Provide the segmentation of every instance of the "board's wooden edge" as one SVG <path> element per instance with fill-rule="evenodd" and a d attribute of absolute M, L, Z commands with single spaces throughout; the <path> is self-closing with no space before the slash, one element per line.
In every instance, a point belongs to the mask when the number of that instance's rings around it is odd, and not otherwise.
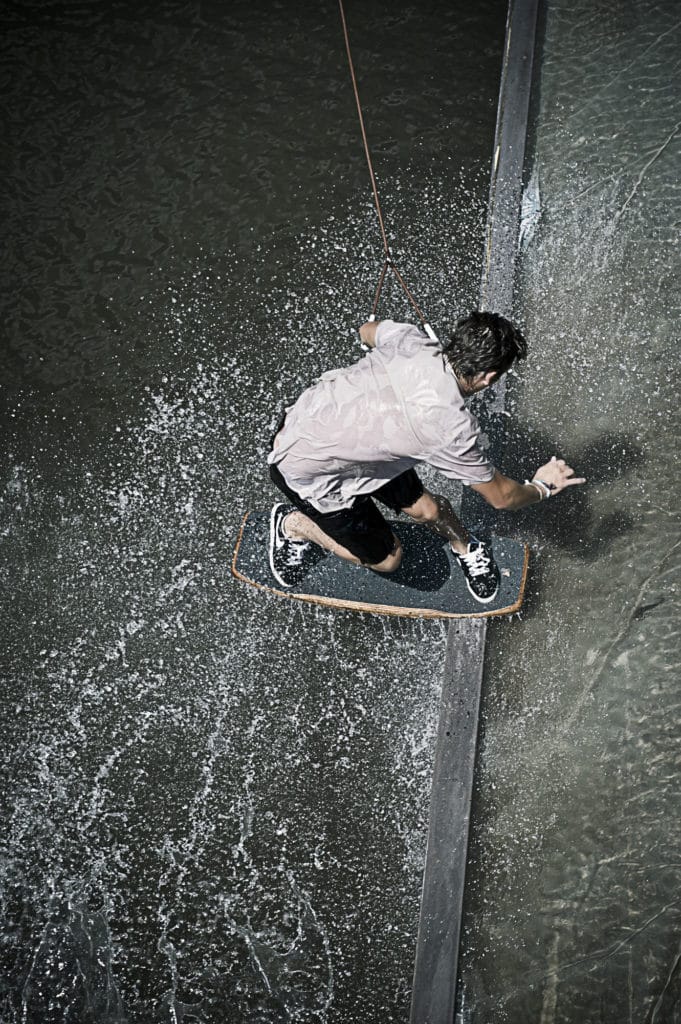
<path fill-rule="evenodd" d="M 246 582 L 254 582 L 247 579 L 239 572 L 236 566 L 239 550 L 243 537 L 245 526 L 250 514 L 248 512 L 243 516 L 232 558 L 231 569 L 233 575 L 237 578 L 245 581 Z"/>
<path fill-rule="evenodd" d="M 427 608 L 404 608 L 397 606 L 366 603 L 282 590 L 275 587 L 260 583 L 246 576 L 237 569 L 238 552 L 241 544 L 246 523 L 251 513 L 246 513 L 242 521 L 232 559 L 231 570 L 233 575 L 240 580 L 260 590 L 291 599 L 324 606 L 362 612 L 370 614 L 425 619 L 455 619 L 488 618 L 514 614 L 519 611 L 523 600 L 529 564 L 529 547 L 523 544 L 524 557 L 518 596 L 513 604 L 500 609 L 463 613 L 453 613 Z"/>

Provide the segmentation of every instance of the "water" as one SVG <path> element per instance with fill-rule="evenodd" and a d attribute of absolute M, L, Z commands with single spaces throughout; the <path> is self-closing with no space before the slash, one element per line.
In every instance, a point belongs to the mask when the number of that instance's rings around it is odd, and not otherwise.
<path fill-rule="evenodd" d="M 548 5 L 530 173 L 538 184 L 541 208 L 522 260 L 520 305 L 530 339 L 531 357 L 513 393 L 515 405 L 506 456 L 510 470 L 524 476 L 548 455 L 562 452 L 589 482 L 582 490 L 529 511 L 514 524 L 535 546 L 530 599 L 522 631 L 491 630 L 468 893 L 462 973 L 469 1018 L 487 1024 L 570 1024 L 584 1021 L 674 1024 L 681 1020 L 678 748 L 681 710 L 678 694 L 681 543 L 676 466 L 679 372 L 678 168 L 681 138 L 677 67 L 681 27 L 675 3 L 565 3 L 553 0 Z"/>
<path fill-rule="evenodd" d="M 295 606 L 253 592 L 230 577 L 229 559 L 242 514 L 272 499 L 263 464 L 278 403 L 294 396 L 321 371 L 356 357 L 355 327 L 366 316 L 380 264 L 380 246 L 335 10 L 321 14 L 318 4 L 177 4 L 29 4 L 5 9 L 3 101 L 11 144 L 4 156 L 4 274 L 2 561 L 4 627 L 0 876 L 3 910 L 0 1016 L 4 1022 L 299 1021 L 407 1020 L 445 629 L 441 624 L 385 620 Z M 372 4 L 347 12 L 387 223 L 402 270 L 436 326 L 475 303 L 505 9 L 490 1 L 465 10 Z M 410 312 L 393 287 L 382 311 L 400 317 Z"/>

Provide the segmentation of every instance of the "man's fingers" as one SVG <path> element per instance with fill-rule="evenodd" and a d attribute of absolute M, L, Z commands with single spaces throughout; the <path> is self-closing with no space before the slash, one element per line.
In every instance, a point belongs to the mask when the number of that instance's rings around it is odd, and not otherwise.
<path fill-rule="evenodd" d="M 556 493 L 568 486 L 585 484 L 587 478 L 574 476 L 575 470 L 567 464 L 565 460 L 554 455 L 547 464 L 538 470 L 536 475 L 540 481 L 544 473 L 545 482 L 550 485 Z"/>
<path fill-rule="evenodd" d="M 556 460 L 556 465 L 561 467 L 562 472 L 560 473 L 559 486 L 561 489 L 569 486 L 582 484 L 586 482 L 585 478 L 573 476 L 575 471 L 562 460 Z"/>

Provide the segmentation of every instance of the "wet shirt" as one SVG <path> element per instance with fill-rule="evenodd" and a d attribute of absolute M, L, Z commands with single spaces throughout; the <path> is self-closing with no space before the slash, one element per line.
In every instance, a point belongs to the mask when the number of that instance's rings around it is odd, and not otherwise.
<path fill-rule="evenodd" d="M 376 347 L 354 365 L 327 372 L 286 411 L 286 420 L 268 461 L 277 465 L 289 486 L 321 512 L 331 512 L 351 505 L 356 496 L 371 493 L 394 477 L 424 461 L 447 476 L 467 484 L 490 482 L 495 471 L 478 446 L 479 428 L 475 418 L 466 407 L 453 370 L 441 354 L 440 348 L 413 325 L 386 320 L 377 324 Z"/>

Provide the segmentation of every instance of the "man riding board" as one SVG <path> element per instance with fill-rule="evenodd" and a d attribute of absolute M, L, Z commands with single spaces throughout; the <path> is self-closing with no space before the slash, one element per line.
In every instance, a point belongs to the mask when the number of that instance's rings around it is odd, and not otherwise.
<path fill-rule="evenodd" d="M 495 509 L 517 510 L 584 481 L 562 459 L 552 458 L 522 485 L 492 467 L 478 444 L 479 427 L 465 400 L 496 381 L 517 361 L 525 358 L 527 345 L 519 329 L 500 315 L 475 311 L 458 322 L 445 345 L 438 344 L 413 325 L 386 320 L 366 322 L 358 333 L 369 354 L 349 367 L 327 372 L 286 411 L 268 458 L 271 478 L 291 504 L 276 503 L 272 510 L 270 526 L 270 567 L 275 578 L 284 587 L 297 586 L 308 566 L 320 556 L 319 548 L 380 573 L 393 573 L 401 563 L 402 547 L 374 500 L 425 525 L 448 540 L 465 577 L 468 590 L 481 604 L 493 601 L 499 586 L 499 571 L 494 561 L 491 545 L 471 535 L 455 514 L 448 499 L 425 489 L 413 467 L 421 461 L 474 489 Z"/>

